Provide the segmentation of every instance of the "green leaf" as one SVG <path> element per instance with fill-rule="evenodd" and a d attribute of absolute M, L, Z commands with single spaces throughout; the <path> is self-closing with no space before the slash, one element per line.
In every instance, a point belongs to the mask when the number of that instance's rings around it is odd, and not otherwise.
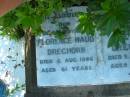
<path fill-rule="evenodd" d="M 109 47 L 114 47 L 118 48 L 123 44 L 125 44 L 127 39 L 124 33 L 124 32 L 119 29 L 116 29 L 113 33 L 109 39 L 108 46 Z"/>
<path fill-rule="evenodd" d="M 92 14 L 86 13 L 88 14 L 83 14 L 79 16 L 79 23 L 77 27 L 77 30 L 83 34 L 85 34 L 85 33 L 89 35 L 90 33 L 90 35 L 94 35 L 95 33 L 95 27 L 94 23 L 92 19 L 93 19 L 91 15 Z"/>

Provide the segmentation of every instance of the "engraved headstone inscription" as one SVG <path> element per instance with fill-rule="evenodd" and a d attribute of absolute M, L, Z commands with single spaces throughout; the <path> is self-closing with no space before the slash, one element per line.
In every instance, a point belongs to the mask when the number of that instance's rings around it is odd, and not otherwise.
<path fill-rule="evenodd" d="M 87 35 L 79 33 L 76 29 L 76 27 L 78 23 L 78 13 L 81 12 L 87 12 L 87 8 L 82 6 L 80 7 L 72 7 L 64 10 L 63 12 L 59 13 L 55 13 L 51 16 L 50 17 L 46 17 L 45 16 L 46 20 L 44 24 L 42 24 L 42 27 L 46 32 L 42 35 L 36 38 L 36 47 L 37 69 L 37 78 L 38 86 L 74 86 L 91 85 L 95 85 L 110 84 L 128 82 L 130 81 L 130 55 L 129 57 L 130 49 L 130 42 L 128 39 L 128 43 L 124 45 L 120 49 L 110 48 L 107 47 L 108 38 L 99 36 L 98 34 L 94 36 Z M 66 27 L 66 25 L 69 29 L 65 38 L 61 40 L 52 35 L 49 34 L 49 32 L 55 32 L 60 28 Z M 58 32 L 61 33 L 63 32 Z"/>

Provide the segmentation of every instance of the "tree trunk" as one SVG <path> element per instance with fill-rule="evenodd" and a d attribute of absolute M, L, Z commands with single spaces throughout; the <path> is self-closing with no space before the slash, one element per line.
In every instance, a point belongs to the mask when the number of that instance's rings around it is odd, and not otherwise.
<path fill-rule="evenodd" d="M 33 89 L 35 89 L 37 87 L 37 83 L 36 68 L 36 51 L 35 47 L 36 49 L 35 42 L 35 37 L 31 35 L 31 32 L 29 31 L 25 33 L 25 68 L 26 82 L 26 94 L 25 97 L 35 97 L 33 96 L 26 96 L 26 95 L 30 95 Z"/>

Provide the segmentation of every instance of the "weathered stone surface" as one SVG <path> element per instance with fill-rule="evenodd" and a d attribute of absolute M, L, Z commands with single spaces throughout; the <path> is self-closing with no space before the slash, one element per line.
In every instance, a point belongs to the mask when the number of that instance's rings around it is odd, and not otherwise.
<path fill-rule="evenodd" d="M 27 92 L 25 96 L 26 97 L 111 97 L 111 96 L 115 97 L 119 97 L 125 95 L 130 95 L 130 83 L 121 84 L 111 85 L 94 86 L 90 86 L 70 87 L 48 87 L 44 88 L 40 87 L 37 87 L 37 80 L 36 73 L 36 69 L 35 46 L 35 38 L 33 37 L 28 37 L 31 35 L 27 35 L 25 45 L 25 57 L 26 67 L 25 65 L 26 71 L 26 87 L 27 85 L 26 92 Z M 130 96 L 126 96 L 126 97 L 130 97 Z"/>

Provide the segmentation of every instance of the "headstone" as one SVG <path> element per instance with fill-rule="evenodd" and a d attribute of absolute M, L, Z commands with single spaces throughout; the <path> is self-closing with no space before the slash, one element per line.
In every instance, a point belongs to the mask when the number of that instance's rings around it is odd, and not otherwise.
<path fill-rule="evenodd" d="M 78 12 L 86 12 L 86 7 L 80 6 L 82 7 L 74 7 L 66 9 L 62 12 L 58 14 L 56 13 L 49 17 L 46 17 L 47 21 L 42 26 L 47 33 L 44 33 L 44 36 L 36 37 L 36 42 L 34 36 L 30 36 L 30 34 L 26 32 L 25 39 L 25 60 L 26 66 L 25 64 L 26 74 L 26 92 L 25 97 L 85 97 L 89 96 L 100 97 L 104 97 L 126 95 L 130 94 L 129 89 L 130 91 L 129 84 L 130 79 L 129 74 L 130 70 L 129 61 L 129 53 L 130 51 L 128 45 L 126 50 L 114 50 L 114 48 L 107 48 L 107 44 L 108 38 L 106 37 L 100 37 L 98 34 L 93 37 L 85 35 L 81 35 L 81 34 L 77 32 L 75 28 L 78 22 L 78 20 L 76 16 Z M 50 32 L 55 32 L 59 26 L 64 27 L 66 24 L 70 29 L 70 34 L 65 39 L 61 41 L 54 37 Z M 122 63 L 124 62 L 128 65 L 121 65 L 123 64 L 115 65 L 111 65 L 114 63 L 118 64 L 118 61 Z M 119 58 L 115 57 L 115 53 L 116 54 L 120 53 Z M 122 54 L 127 54 L 127 59 L 124 58 Z M 92 56 L 92 58 L 86 58 L 80 59 L 80 57 L 89 57 Z M 124 85 L 119 83 L 126 83 L 127 89 Z M 72 66 L 78 66 L 76 69 L 72 68 Z M 115 72 L 114 75 L 110 74 L 111 71 Z M 78 68 L 81 66 L 87 66 L 84 68 Z M 127 46 L 130 42 L 128 39 Z M 57 25 L 54 21 L 58 21 Z M 83 50 L 78 48 L 83 47 Z M 120 91 L 124 91 L 121 94 Z M 72 50 L 76 48 L 76 50 Z M 68 67 L 64 68 L 61 67 Z M 121 75 L 122 77 L 118 76 Z"/>
<path fill-rule="evenodd" d="M 109 38 L 107 37 L 100 37 L 98 34 L 94 36 L 83 35 L 76 30 L 76 27 L 78 23 L 78 19 L 77 14 L 80 12 L 87 12 L 87 8 L 85 7 L 72 7 L 67 9 L 60 13 L 56 13 L 49 17 L 46 17 L 47 20 L 45 22 L 42 26 L 42 27 L 47 33 L 51 32 L 53 33 L 56 31 L 61 27 L 63 27 L 68 26 L 69 30 L 68 35 L 62 40 L 57 39 L 56 37 L 48 34 L 38 37 L 37 36 L 36 45 L 37 69 L 37 78 L 38 86 L 77 86 L 98 85 L 111 84 L 129 82 L 130 80 L 130 54 L 129 56 L 130 50 L 130 40 L 128 39 L 127 43 L 122 46 L 122 47 L 118 49 L 112 48 L 108 48 L 107 46 Z M 55 18 L 57 23 L 53 22 L 54 18 Z M 63 32 L 58 32 L 61 33 Z"/>

